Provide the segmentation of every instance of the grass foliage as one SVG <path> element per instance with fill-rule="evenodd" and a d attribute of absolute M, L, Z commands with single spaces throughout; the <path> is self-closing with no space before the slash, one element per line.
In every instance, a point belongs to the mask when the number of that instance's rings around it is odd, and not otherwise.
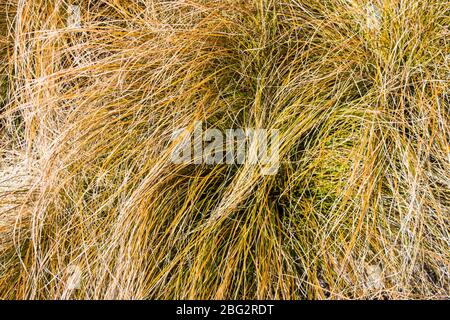
<path fill-rule="evenodd" d="M 0 191 L 0 269 L 0 297 L 7 299 L 184 299 L 248 299 L 449 298 L 450 130 L 450 28 L 450 3 L 446 0 L 172 0 L 89 0 L 85 1 L 45 0 L 2 2 L 0 6 L 3 58 L 5 91 L 1 117 L 3 183 L 17 180 L 20 174 L 7 174 L 8 163 L 24 163 L 21 180 Z M 196 120 L 223 130 L 230 128 L 261 128 L 281 130 L 280 169 L 276 176 L 263 176 L 257 167 L 248 165 L 175 165 L 170 160 L 172 131 L 183 126 L 193 130 Z M 81 6 L 81 26 L 67 26 L 67 5 Z"/>

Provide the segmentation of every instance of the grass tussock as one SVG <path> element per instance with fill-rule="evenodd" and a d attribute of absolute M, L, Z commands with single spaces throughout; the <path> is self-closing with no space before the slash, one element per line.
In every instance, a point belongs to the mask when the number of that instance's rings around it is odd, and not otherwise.
<path fill-rule="evenodd" d="M 181 299 L 244 299 L 449 298 L 450 131 L 449 106 L 450 2 L 439 0 L 371 0 L 275 0 L 215 1 L 99 0 L 81 1 L 35 0 L 7 4 L 14 7 L 14 17 L 0 26 L 14 41 L 7 54 L 5 73 L 10 79 L 8 97 L 2 108 L 2 125 L 10 147 L 26 158 L 25 181 L 2 191 L 2 205 L 9 210 L 0 210 L 0 297 L 11 299 L 37 298 L 76 299 Z M 280 129 L 280 170 L 276 176 L 263 176 L 257 167 L 246 165 L 174 165 L 170 160 L 172 132 L 183 126 L 193 130 L 196 120 L 223 130 L 230 128 Z M 68 5 L 80 5 L 81 24 L 68 26 Z M 19 157 L 3 156 L 4 161 Z"/>

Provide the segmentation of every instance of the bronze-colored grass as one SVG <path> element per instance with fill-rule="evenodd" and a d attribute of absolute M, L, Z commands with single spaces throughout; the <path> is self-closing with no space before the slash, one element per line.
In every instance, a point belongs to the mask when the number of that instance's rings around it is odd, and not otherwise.
<path fill-rule="evenodd" d="M 27 159 L 27 183 L 5 190 L 3 200 L 20 193 L 14 210 L 0 216 L 0 281 L 0 297 L 10 299 L 403 299 L 444 299 L 449 297 L 450 130 L 449 107 L 450 2 L 439 0 L 380 1 L 308 0 L 211 0 L 169 1 L 99 0 L 79 1 L 35 0 L 19 2 L 7 33 L 13 39 L 13 49 L 8 51 L 9 97 L 1 115 L 9 146 Z M 281 130 L 280 170 L 275 176 L 263 176 L 257 167 L 246 165 L 175 165 L 170 160 L 172 131 L 185 126 L 192 131 L 197 120 L 223 130 L 230 128 L 261 128 Z M 67 27 L 67 4 L 81 5 L 81 27 Z"/>

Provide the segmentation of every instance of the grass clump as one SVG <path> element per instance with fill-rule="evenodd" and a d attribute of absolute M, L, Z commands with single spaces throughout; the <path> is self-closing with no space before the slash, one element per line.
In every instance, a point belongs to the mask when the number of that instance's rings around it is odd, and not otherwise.
<path fill-rule="evenodd" d="M 449 211 L 450 207 L 449 124 L 449 2 L 435 0 L 411 1 L 274 0 L 218 1 L 202 0 L 184 1 L 128 0 L 76 2 L 39 0 L 19 2 L 10 32 L 15 44 L 7 59 L 15 75 L 9 100 L 2 113 L 9 139 L 26 154 L 29 181 L 25 188 L 26 195 L 19 203 L 0 235 L 11 243 L 1 257 L 7 267 L 0 269 L 0 293 L 2 298 L 29 299 L 235 299 L 448 298 L 449 291 Z M 260 128 L 280 130 L 280 170 L 276 176 L 264 176 L 257 168 L 247 165 L 176 165 L 169 160 L 173 145 L 167 144 L 173 131 L 185 127 L 192 131 L 197 120 L 216 128 Z M 67 6 L 79 5 L 82 20 L 78 26 L 67 26 Z M 5 194 L 19 190 L 11 187 Z"/>

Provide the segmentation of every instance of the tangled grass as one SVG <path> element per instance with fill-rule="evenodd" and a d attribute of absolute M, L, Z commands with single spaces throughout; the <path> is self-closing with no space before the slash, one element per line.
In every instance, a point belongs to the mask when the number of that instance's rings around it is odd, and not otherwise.
<path fill-rule="evenodd" d="M 162 1 L 156 0 L 23 0 L 0 4 L 10 23 L 0 22 L 4 38 L 3 74 L 10 79 L 2 108 L 2 183 L 20 180 L 0 190 L 0 298 L 8 299 L 280 299 L 449 298 L 450 123 L 449 110 L 450 2 L 443 0 L 185 0 Z M 200 165 L 171 163 L 170 155 L 176 144 L 169 142 L 173 131 L 183 126 L 192 131 L 197 120 L 216 128 L 263 128 L 280 130 L 280 168 L 277 175 L 263 176 L 258 167 L 247 165 Z M 68 4 L 81 6 L 81 25 L 68 25 Z"/>

